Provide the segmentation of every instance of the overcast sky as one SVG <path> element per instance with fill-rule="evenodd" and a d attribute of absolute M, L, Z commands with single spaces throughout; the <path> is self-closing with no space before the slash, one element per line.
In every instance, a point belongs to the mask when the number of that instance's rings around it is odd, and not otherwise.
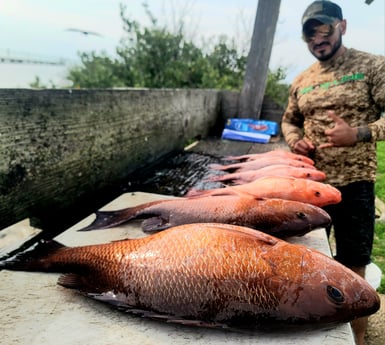
<path fill-rule="evenodd" d="M 76 63 L 79 51 L 104 51 L 113 56 L 121 38 L 124 34 L 122 22 L 119 13 L 119 3 L 127 5 L 127 14 L 144 25 L 148 24 L 148 19 L 142 6 L 143 0 L 0 0 L 0 56 L 18 56 L 55 60 L 65 59 L 70 63 Z M 186 31 L 199 45 L 203 38 L 217 37 L 223 34 L 230 38 L 236 38 L 240 46 L 248 49 L 247 43 L 251 37 L 258 0 L 147 0 L 149 7 L 161 24 L 165 23 L 172 27 L 175 23 L 175 18 L 183 17 L 187 25 Z M 291 82 L 294 76 L 314 61 L 301 39 L 301 29 L 300 22 L 304 9 L 313 1 L 305 0 L 282 0 L 270 64 L 270 68 L 275 69 L 280 66 L 287 69 L 287 82 Z M 343 9 L 344 16 L 348 22 L 348 28 L 344 40 L 345 45 L 377 54 L 385 55 L 385 0 L 375 0 L 369 5 L 365 4 L 365 0 L 335 0 Z M 64 67 L 59 67 L 44 65 L 28 65 L 0 63 L 0 88 L 27 87 L 38 75 L 45 85 L 51 81 L 58 86 L 70 85 L 65 80 L 68 64 Z M 67 30 L 71 28 L 92 31 L 102 36 L 85 35 Z"/>

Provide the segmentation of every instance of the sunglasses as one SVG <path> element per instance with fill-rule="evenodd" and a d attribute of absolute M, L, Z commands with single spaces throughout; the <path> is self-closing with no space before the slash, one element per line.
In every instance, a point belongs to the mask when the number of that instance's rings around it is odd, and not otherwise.
<path fill-rule="evenodd" d="M 340 24 L 340 22 L 335 25 L 329 24 L 325 24 L 317 26 L 307 30 L 304 30 L 303 33 L 302 39 L 307 43 L 308 43 L 312 42 L 315 38 L 315 37 L 319 36 L 323 38 L 327 38 L 333 35 L 336 29 Z"/>

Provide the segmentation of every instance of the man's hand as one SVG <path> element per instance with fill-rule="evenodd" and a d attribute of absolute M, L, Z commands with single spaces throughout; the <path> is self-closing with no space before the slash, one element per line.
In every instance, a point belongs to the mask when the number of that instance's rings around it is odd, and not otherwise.
<path fill-rule="evenodd" d="M 294 144 L 293 148 L 293 152 L 307 156 L 309 156 L 315 150 L 315 146 L 313 144 L 309 139 L 305 138 L 299 140 Z"/>
<path fill-rule="evenodd" d="M 334 111 L 328 111 L 329 117 L 334 121 L 335 125 L 333 128 L 325 130 L 325 134 L 327 138 L 328 142 L 319 146 L 320 149 L 329 147 L 338 146 L 351 146 L 357 143 L 357 133 L 358 129 L 356 128 L 350 127 L 348 123 L 341 118 L 336 115 Z"/>

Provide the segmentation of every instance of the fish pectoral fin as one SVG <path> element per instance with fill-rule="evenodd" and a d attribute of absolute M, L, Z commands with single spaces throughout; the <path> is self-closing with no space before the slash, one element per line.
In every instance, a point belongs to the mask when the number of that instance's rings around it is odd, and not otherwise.
<path fill-rule="evenodd" d="M 170 227 L 171 225 L 169 222 L 169 220 L 159 216 L 155 217 L 153 217 L 146 219 L 142 222 L 142 230 L 145 232 L 155 232 L 159 231 L 164 230 Z"/>
<path fill-rule="evenodd" d="M 112 291 L 108 291 L 101 293 L 85 293 L 86 296 L 99 301 L 110 304 L 119 310 L 131 314 L 151 319 L 165 321 L 171 323 L 180 324 L 189 326 L 209 328 L 229 328 L 228 325 L 216 322 L 197 320 L 193 319 L 189 319 L 174 315 L 170 314 L 162 313 L 155 311 L 137 308 L 128 304 L 125 295 L 117 293 L 117 294 Z"/>
<path fill-rule="evenodd" d="M 133 307 L 126 303 L 126 296 L 123 294 L 115 293 L 112 291 L 105 291 L 107 292 L 99 293 L 91 293 L 89 292 L 84 294 L 88 297 L 96 300 L 101 302 L 109 304 L 120 310 L 125 311 L 129 311 Z"/>
<path fill-rule="evenodd" d="M 229 328 L 229 326 L 225 324 L 216 322 L 205 321 L 192 319 L 186 319 L 173 315 L 158 313 L 153 311 L 144 310 L 133 308 L 126 307 L 125 312 L 151 319 L 165 321 L 169 323 L 179 324 L 187 326 L 197 327 L 212 328 Z"/>
<path fill-rule="evenodd" d="M 77 289 L 81 290 L 84 286 L 84 281 L 81 275 L 73 273 L 67 273 L 69 274 L 64 274 L 59 277 L 57 283 L 62 286 L 68 288 L 73 289 Z"/>
<path fill-rule="evenodd" d="M 210 328 L 229 328 L 229 326 L 225 324 L 214 322 L 209 322 L 198 320 L 177 319 L 175 319 L 169 318 L 168 320 L 167 318 L 167 322 L 172 323 L 181 324 L 187 326 L 199 327 Z"/>

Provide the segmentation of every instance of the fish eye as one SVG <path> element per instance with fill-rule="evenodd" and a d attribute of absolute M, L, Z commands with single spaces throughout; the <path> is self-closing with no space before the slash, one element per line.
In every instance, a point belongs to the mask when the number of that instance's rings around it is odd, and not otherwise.
<path fill-rule="evenodd" d="M 301 219 L 306 219 L 306 214 L 302 212 L 296 212 L 297 217 Z"/>
<path fill-rule="evenodd" d="M 318 191 L 316 191 L 315 194 L 316 197 L 321 197 L 321 193 Z"/>
<path fill-rule="evenodd" d="M 309 173 L 306 174 L 307 177 L 311 177 L 311 174 Z"/>
<path fill-rule="evenodd" d="M 344 295 L 338 288 L 328 285 L 327 288 L 327 293 L 330 299 L 334 302 L 339 304 L 344 302 L 345 300 Z"/>

